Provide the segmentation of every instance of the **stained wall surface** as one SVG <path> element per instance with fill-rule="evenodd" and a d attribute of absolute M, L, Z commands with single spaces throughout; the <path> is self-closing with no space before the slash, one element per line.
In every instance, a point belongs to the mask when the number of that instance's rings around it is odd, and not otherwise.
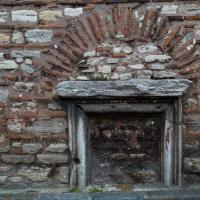
<path fill-rule="evenodd" d="M 61 101 L 55 94 L 54 89 L 57 83 L 63 80 L 114 80 L 145 79 L 186 78 L 193 81 L 192 86 L 183 99 L 184 161 L 183 172 L 185 185 L 198 185 L 200 181 L 200 143 L 200 18 L 200 1 L 144 0 L 65 0 L 0 0 L 0 183 L 2 189 L 10 188 L 67 188 L 69 181 L 69 171 L 73 158 L 68 147 L 68 130 L 66 110 L 62 106 Z"/>

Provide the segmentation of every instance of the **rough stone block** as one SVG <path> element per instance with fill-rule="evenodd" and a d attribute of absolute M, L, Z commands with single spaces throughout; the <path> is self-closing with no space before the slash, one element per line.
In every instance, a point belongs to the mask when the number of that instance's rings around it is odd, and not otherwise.
<path fill-rule="evenodd" d="M 194 173 L 199 173 L 200 171 L 200 158 L 190 158 L 188 157 L 184 159 L 184 169 L 189 172 Z"/>
<path fill-rule="evenodd" d="M 8 178 L 8 176 L 0 176 L 0 185 L 1 185 L 5 184 Z"/>
<path fill-rule="evenodd" d="M 30 92 L 31 91 L 33 87 L 33 83 L 18 82 L 15 82 L 14 88 L 18 91 L 21 92 Z"/>
<path fill-rule="evenodd" d="M 9 16 L 9 13 L 5 11 L 0 11 L 0 23 L 4 23 L 8 20 Z"/>
<path fill-rule="evenodd" d="M 30 163 L 34 162 L 34 156 L 30 155 L 1 155 L 1 158 L 3 162 L 8 163 L 14 164 L 21 163 Z"/>
<path fill-rule="evenodd" d="M 130 64 L 127 66 L 131 69 L 139 70 L 144 68 L 144 65 L 142 64 Z"/>
<path fill-rule="evenodd" d="M 180 5 L 178 11 L 179 13 L 187 15 L 199 15 L 200 13 L 200 8 L 199 4 L 186 4 L 184 5 Z"/>
<path fill-rule="evenodd" d="M 34 73 L 34 68 L 30 66 L 23 63 L 21 66 L 21 70 L 25 73 L 31 74 Z"/>
<path fill-rule="evenodd" d="M 77 8 L 65 8 L 64 11 L 64 15 L 73 17 L 81 15 L 83 12 L 83 8 L 81 7 Z"/>
<path fill-rule="evenodd" d="M 14 30 L 12 36 L 12 42 L 17 43 L 24 43 L 24 36 L 22 32 L 17 30 Z"/>
<path fill-rule="evenodd" d="M 154 62 L 166 62 L 170 60 L 172 58 L 168 55 L 149 55 L 145 57 L 145 62 L 149 63 Z"/>
<path fill-rule="evenodd" d="M 14 62 L 16 61 L 10 60 L 2 60 L 4 61 L 0 61 L 0 70 L 8 70 L 17 69 L 18 67 L 18 65 Z"/>
<path fill-rule="evenodd" d="M 111 65 L 105 65 L 101 66 L 98 66 L 98 71 L 99 73 L 103 73 L 106 74 L 111 73 Z"/>
<path fill-rule="evenodd" d="M 176 77 L 176 73 L 175 72 L 167 71 L 154 71 L 153 74 L 153 78 L 157 79 L 168 78 L 175 78 Z"/>
<path fill-rule="evenodd" d="M 176 14 L 177 12 L 178 6 L 176 5 L 163 5 L 161 12 L 161 14 L 167 14 L 165 15 Z"/>
<path fill-rule="evenodd" d="M 22 168 L 18 171 L 18 175 L 22 176 L 34 182 L 42 182 L 47 180 L 51 170 L 51 168 L 47 167 L 35 167 L 33 166 L 29 168 L 27 167 Z"/>
<path fill-rule="evenodd" d="M 7 33 L 0 33 L 0 43 L 9 43 L 10 41 L 10 35 Z"/>
<path fill-rule="evenodd" d="M 45 149 L 47 152 L 58 153 L 62 153 L 68 148 L 66 144 L 51 144 Z"/>
<path fill-rule="evenodd" d="M 38 143 L 26 143 L 28 144 L 24 144 L 23 143 L 22 148 L 23 153 L 28 154 L 34 154 L 41 150 L 42 148 L 42 144 Z"/>
<path fill-rule="evenodd" d="M 136 74 L 136 78 L 139 79 L 151 79 L 152 75 L 152 71 L 150 70 L 140 70 L 142 71 L 137 71 Z"/>
<path fill-rule="evenodd" d="M 4 166 L 1 162 L 0 169 L 0 173 L 9 171 L 12 167 L 11 165 L 5 165 L 4 163 Z"/>
<path fill-rule="evenodd" d="M 0 102 L 6 101 L 9 95 L 9 91 L 6 89 L 0 89 Z"/>
<path fill-rule="evenodd" d="M 107 59 L 106 63 L 109 64 L 115 64 L 119 62 L 119 58 L 107 58 Z"/>
<path fill-rule="evenodd" d="M 13 183 L 18 183 L 22 181 L 22 178 L 20 177 L 9 177 L 8 180 L 9 181 Z"/>
<path fill-rule="evenodd" d="M 60 167 L 59 172 L 59 174 L 58 178 L 59 182 L 67 184 L 69 183 L 69 168 L 67 167 Z"/>
<path fill-rule="evenodd" d="M 27 30 L 25 33 L 25 37 L 28 42 L 38 42 L 40 43 L 51 42 L 51 40 L 53 36 L 53 32 L 51 30 L 41 29 L 33 29 L 31 30 Z"/>
<path fill-rule="evenodd" d="M 96 55 L 96 51 L 95 50 L 93 51 L 88 51 L 83 54 L 83 57 L 92 57 Z"/>
<path fill-rule="evenodd" d="M 37 12 L 33 10 L 14 10 L 11 12 L 12 20 L 12 21 L 27 22 L 37 22 Z"/>
<path fill-rule="evenodd" d="M 25 129 L 33 133 L 61 133 L 65 132 L 66 125 L 66 121 L 65 119 L 61 119 L 57 118 L 55 119 L 49 120 L 45 120 L 37 121 L 33 123 L 33 126 L 29 126 Z"/>
<path fill-rule="evenodd" d="M 68 162 L 68 155 L 66 154 L 38 154 L 37 157 L 37 162 L 43 164 L 63 164 Z"/>
<path fill-rule="evenodd" d="M 40 12 L 39 15 L 39 19 L 46 21 L 56 21 L 60 18 L 63 17 L 63 14 L 61 10 L 44 10 Z"/>
<path fill-rule="evenodd" d="M 8 123 L 7 124 L 7 129 L 10 131 L 17 132 L 15 133 L 20 133 L 22 128 L 22 127 L 21 123 L 18 123 L 10 122 Z"/>
<path fill-rule="evenodd" d="M 137 48 L 138 52 L 142 54 L 145 53 L 150 53 L 154 52 L 158 50 L 157 46 L 155 44 L 149 43 L 151 44 L 142 45 L 138 47 Z"/>
<path fill-rule="evenodd" d="M 11 53 L 11 57 L 14 58 L 26 58 L 24 57 L 31 58 L 39 58 L 40 56 L 40 51 L 36 50 L 23 50 L 25 51 L 17 50 L 19 51 L 15 50 L 17 51 L 12 51 Z"/>

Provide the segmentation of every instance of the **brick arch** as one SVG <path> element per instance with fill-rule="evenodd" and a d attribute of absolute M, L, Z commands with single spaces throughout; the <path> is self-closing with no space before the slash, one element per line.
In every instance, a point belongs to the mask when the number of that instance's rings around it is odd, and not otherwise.
<path fill-rule="evenodd" d="M 170 21 L 170 17 L 161 14 L 160 8 L 155 8 L 151 7 L 143 11 L 130 7 L 120 7 L 116 6 L 112 8 L 110 6 L 107 10 L 95 9 L 91 12 L 82 14 L 79 18 L 76 18 L 66 30 L 65 35 L 60 40 L 60 41 L 52 45 L 47 52 L 43 53 L 42 61 L 39 65 L 43 74 L 47 74 L 50 79 L 56 83 L 64 79 L 69 79 L 71 74 L 72 74 L 77 70 L 76 65 L 83 57 L 84 52 L 90 51 L 97 48 L 101 44 L 105 42 L 119 42 L 126 43 L 134 47 L 134 43 L 139 42 L 142 44 L 146 44 L 153 42 L 163 54 L 168 54 L 172 58 L 167 67 L 168 69 L 172 69 L 177 72 L 178 76 L 183 76 L 190 79 L 197 79 L 200 73 L 199 69 L 200 67 L 197 61 L 199 55 L 194 53 L 196 48 L 196 40 L 192 29 L 182 24 L 174 24 Z"/>

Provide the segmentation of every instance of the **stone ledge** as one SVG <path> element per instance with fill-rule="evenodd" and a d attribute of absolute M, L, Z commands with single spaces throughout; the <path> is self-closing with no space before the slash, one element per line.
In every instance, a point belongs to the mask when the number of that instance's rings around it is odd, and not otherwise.
<path fill-rule="evenodd" d="M 199 200 L 200 198 L 200 192 L 198 189 L 194 190 L 185 189 L 181 189 L 179 190 L 162 191 L 142 192 L 126 192 L 98 193 L 78 193 L 56 192 L 38 192 L 40 191 L 34 192 L 20 192 L 10 191 L 6 193 L 5 190 L 2 194 L 0 191 L 0 199 L 18 199 L 25 200 L 29 199 L 42 200 L 154 200 L 167 200 L 165 199 L 172 200 Z"/>
<path fill-rule="evenodd" d="M 129 81 L 64 81 L 57 84 L 56 91 L 57 95 L 66 98 L 92 98 L 125 97 L 177 97 L 182 96 L 192 82 L 186 79 L 174 79 L 152 80 L 138 79 L 134 79 Z"/>

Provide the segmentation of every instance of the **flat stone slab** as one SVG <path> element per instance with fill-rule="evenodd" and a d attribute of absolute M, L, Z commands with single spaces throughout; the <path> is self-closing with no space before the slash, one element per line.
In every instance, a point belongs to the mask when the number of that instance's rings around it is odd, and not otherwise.
<path fill-rule="evenodd" d="M 186 79 L 170 79 L 154 80 L 136 79 L 125 81 L 64 81 L 57 84 L 56 91 L 57 95 L 66 98 L 77 98 L 75 99 L 84 98 L 106 98 L 111 97 L 109 98 L 116 97 L 143 97 L 147 96 L 156 97 L 177 97 L 182 96 L 187 89 L 191 84 L 192 82 Z"/>
<path fill-rule="evenodd" d="M 199 200 L 200 198 L 200 192 L 198 189 L 194 190 L 188 189 L 181 189 L 179 190 L 163 191 L 141 192 L 121 192 L 99 193 L 78 193 L 56 192 L 49 192 L 51 193 L 45 192 L 34 191 L 32 192 L 18 192 L 9 190 L 8 192 L 5 191 L 1 192 L 0 190 L 0 199 L 8 199 L 33 200 Z"/>

